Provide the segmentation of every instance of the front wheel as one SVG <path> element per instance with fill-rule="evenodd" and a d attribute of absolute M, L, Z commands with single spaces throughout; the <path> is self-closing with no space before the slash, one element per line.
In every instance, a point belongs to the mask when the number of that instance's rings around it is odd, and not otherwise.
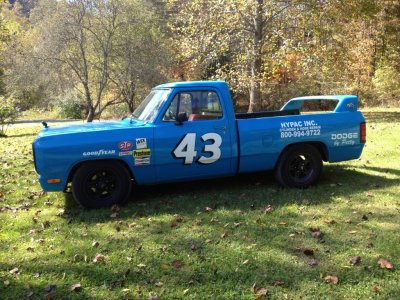
<path fill-rule="evenodd" d="M 306 188 L 316 183 L 319 178 L 322 168 L 322 160 L 320 152 L 313 146 L 308 144 L 299 144 L 287 148 L 280 158 L 275 170 L 275 176 L 277 180 L 282 186 L 300 188 Z"/>
<path fill-rule="evenodd" d="M 124 165 L 118 161 L 91 161 L 85 163 L 78 168 L 72 180 L 72 193 L 75 200 L 83 206 L 87 208 L 95 208 L 108 207 L 114 204 L 125 201 L 131 193 L 132 187 L 131 175 Z"/>

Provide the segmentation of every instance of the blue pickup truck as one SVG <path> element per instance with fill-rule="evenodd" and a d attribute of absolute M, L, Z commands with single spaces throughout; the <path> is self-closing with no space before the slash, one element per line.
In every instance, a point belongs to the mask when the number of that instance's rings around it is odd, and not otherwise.
<path fill-rule="evenodd" d="M 287 187 L 305 188 L 316 183 L 322 170 L 322 161 L 335 162 L 356 159 L 361 155 L 366 139 L 365 119 L 359 110 L 357 96 L 324 96 L 302 97 L 291 99 L 278 111 L 235 114 L 227 84 L 223 81 L 172 82 L 155 87 L 130 117 L 117 121 L 88 123 L 80 125 L 47 127 L 42 129 L 33 144 L 34 162 L 41 186 L 46 191 L 65 191 L 70 188 L 76 201 L 88 208 L 109 206 L 129 198 L 134 184 L 145 185 L 228 176 L 243 173 L 268 170 L 274 170 L 276 178 L 280 185 Z M 323 112 L 312 114 L 302 113 L 303 102 L 315 100 L 334 101 L 335 107 L 332 112 Z"/>

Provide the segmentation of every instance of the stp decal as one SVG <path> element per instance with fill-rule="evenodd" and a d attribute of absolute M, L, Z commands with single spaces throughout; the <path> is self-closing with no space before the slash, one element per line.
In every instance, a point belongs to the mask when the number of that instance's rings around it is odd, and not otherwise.
<path fill-rule="evenodd" d="M 131 149 L 133 145 L 133 143 L 129 141 L 122 141 L 118 144 L 118 148 L 121 150 L 125 151 Z"/>

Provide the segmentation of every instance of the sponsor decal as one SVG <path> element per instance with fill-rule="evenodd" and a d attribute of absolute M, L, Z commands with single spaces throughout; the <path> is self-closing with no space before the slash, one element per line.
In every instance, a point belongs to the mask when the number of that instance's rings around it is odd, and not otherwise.
<path fill-rule="evenodd" d="M 136 166 L 145 165 L 149 165 L 150 163 L 150 157 L 137 157 L 139 158 L 135 158 L 135 164 Z"/>
<path fill-rule="evenodd" d="M 281 138 L 293 138 L 304 137 L 317 136 L 321 135 L 321 126 L 314 120 L 302 120 L 304 121 L 288 122 L 281 122 L 280 125 L 280 132 Z"/>
<path fill-rule="evenodd" d="M 132 151 L 121 151 L 123 152 L 119 152 L 119 156 L 127 156 L 130 155 L 128 156 L 132 155 Z"/>
<path fill-rule="evenodd" d="M 145 138 L 136 138 L 136 149 L 146 149 L 147 147 L 147 139 Z"/>
<path fill-rule="evenodd" d="M 358 140 L 359 136 L 358 132 L 354 132 L 352 133 L 339 133 L 331 134 L 331 140 L 335 142 L 333 142 L 334 146 L 342 146 L 353 145 L 357 142 L 354 140 Z"/>
<path fill-rule="evenodd" d="M 145 165 L 149 165 L 150 163 L 151 150 L 146 148 L 147 149 L 143 149 L 135 150 L 133 152 L 134 161 L 136 166 Z"/>
<path fill-rule="evenodd" d="M 115 154 L 115 150 L 109 150 L 99 149 L 101 150 L 93 151 L 83 152 L 82 155 L 85 156 L 98 156 L 109 155 L 113 155 Z"/>
<path fill-rule="evenodd" d="M 145 157 L 149 157 L 151 154 L 151 150 L 149 149 L 142 149 L 138 150 L 134 150 L 133 152 L 133 156 L 136 158 Z"/>
<path fill-rule="evenodd" d="M 131 149 L 133 145 L 134 144 L 130 141 L 122 141 L 118 144 L 118 148 L 121 150 L 126 151 Z"/>

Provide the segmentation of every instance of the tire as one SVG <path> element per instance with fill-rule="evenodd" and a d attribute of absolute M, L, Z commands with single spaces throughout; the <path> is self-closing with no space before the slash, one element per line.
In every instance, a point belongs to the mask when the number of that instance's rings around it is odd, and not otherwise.
<path fill-rule="evenodd" d="M 275 170 L 275 177 L 279 184 L 285 187 L 306 188 L 316 183 L 320 176 L 322 169 L 322 160 L 320 152 L 313 146 L 308 144 L 299 144 L 290 147 L 284 151 L 279 160 Z"/>
<path fill-rule="evenodd" d="M 92 209 L 111 206 L 114 204 L 123 202 L 129 198 L 132 190 L 132 179 L 130 174 L 124 164 L 118 161 L 91 161 L 85 163 L 78 168 L 72 179 L 72 193 L 74 198 L 78 203 L 87 208 Z"/>

